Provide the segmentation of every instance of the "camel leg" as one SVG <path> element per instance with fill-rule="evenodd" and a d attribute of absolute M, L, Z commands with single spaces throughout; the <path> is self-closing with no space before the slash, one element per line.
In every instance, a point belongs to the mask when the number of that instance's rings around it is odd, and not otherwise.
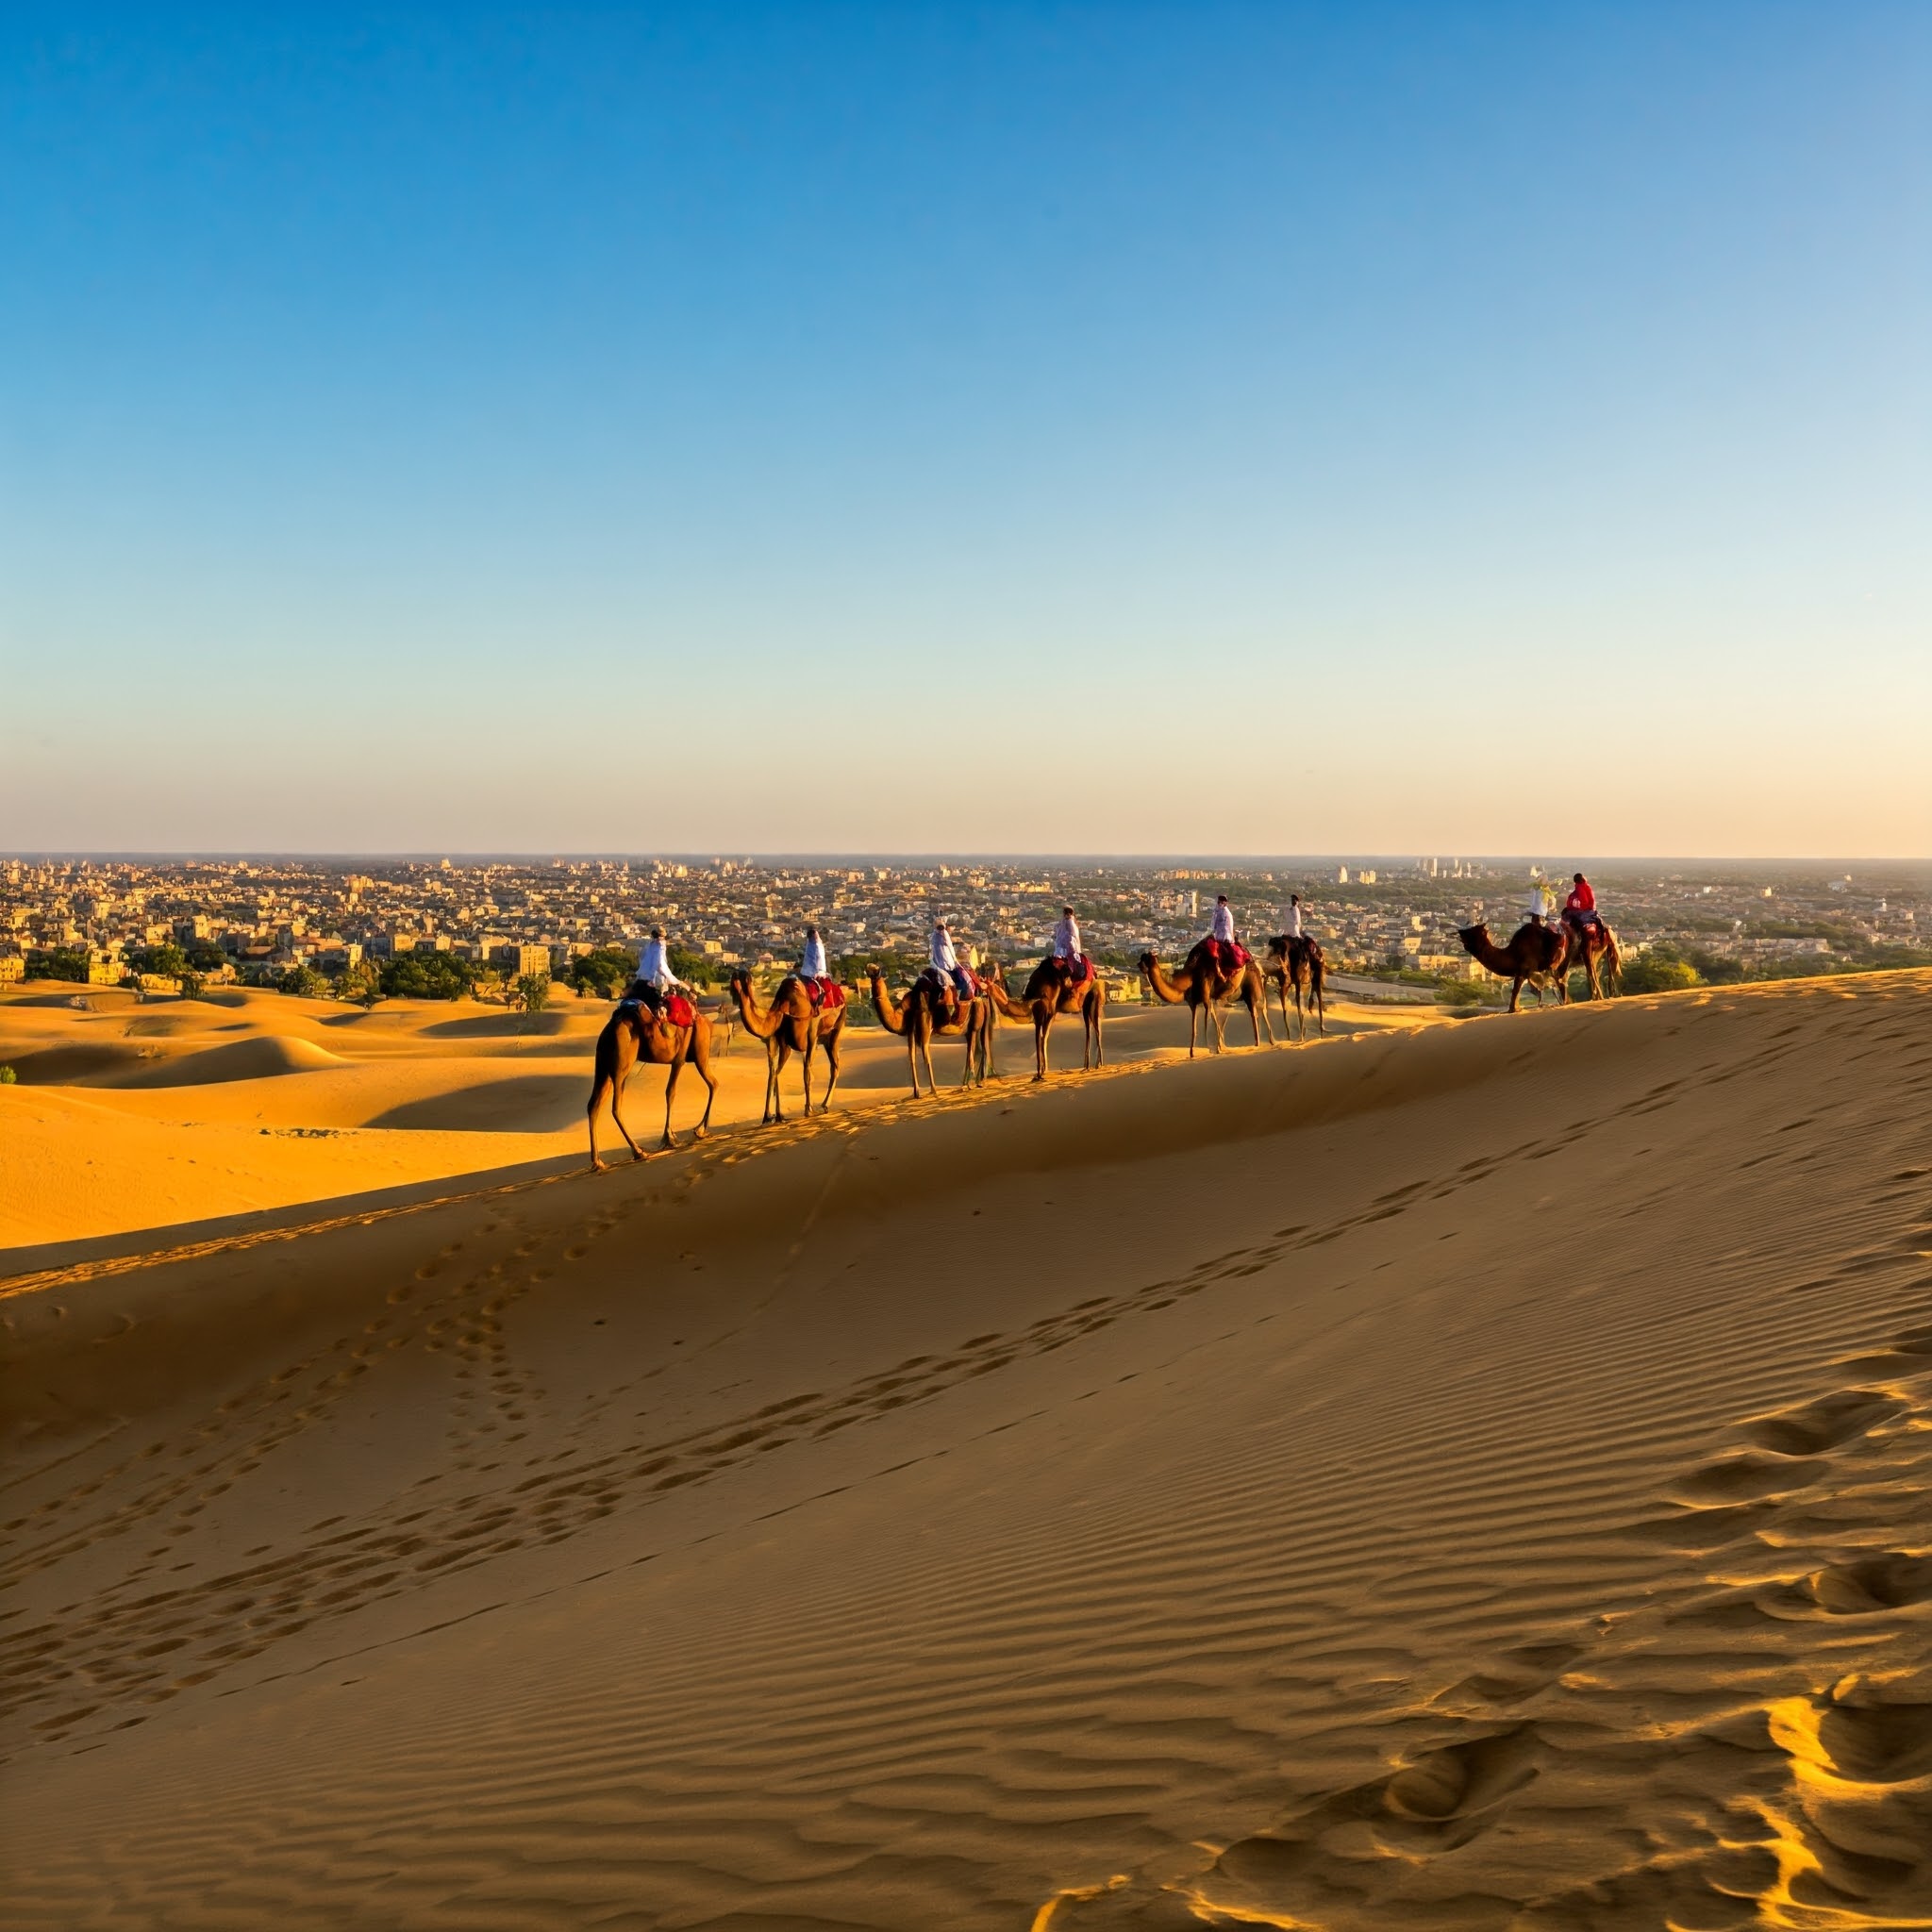
<path fill-rule="evenodd" d="M 840 1073 L 840 1055 L 839 1037 L 835 1034 L 824 1042 L 824 1048 L 828 1064 L 828 1078 L 820 1099 L 819 1110 L 822 1116 L 830 1110 L 832 1096 Z"/>
<path fill-rule="evenodd" d="M 670 1063 L 665 1092 L 665 1112 L 663 1136 L 660 1144 L 661 1148 L 670 1148 L 675 1146 L 671 1126 L 674 1095 L 684 1063 L 684 1057 L 680 1056 Z"/>
<path fill-rule="evenodd" d="M 599 1076 L 593 1087 L 593 1091 L 587 1108 L 587 1118 L 591 1163 L 594 1171 L 604 1172 L 606 1164 L 598 1152 L 596 1135 L 597 1115 L 604 1100 L 607 1089 L 611 1085 L 608 1076 Z M 613 1097 L 613 1117 L 615 1112 Z"/>
<path fill-rule="evenodd" d="M 705 1109 L 694 1130 L 694 1140 L 702 1140 L 708 1136 L 708 1124 L 717 1091 L 717 1082 L 710 1072 L 708 1056 L 704 1060 L 693 1060 L 700 1077 L 707 1084 L 708 1091 Z"/>
<path fill-rule="evenodd" d="M 646 1157 L 630 1134 L 621 1115 L 621 1098 L 627 1083 L 628 1074 L 613 1077 L 610 1094 L 610 1106 L 611 1117 L 635 1160 L 641 1160 Z"/>
<path fill-rule="evenodd" d="M 1267 1013 L 1264 991 L 1257 997 L 1255 990 L 1251 987 L 1247 991 L 1246 1002 L 1255 1032 L 1255 1045 L 1259 1046 L 1262 1026 L 1266 1025 L 1269 1046 L 1273 1047 L 1277 1044 L 1273 1029 L 1272 1017 Z"/>
<path fill-rule="evenodd" d="M 761 1124 L 771 1124 L 777 1081 L 777 1043 L 775 1036 L 765 1042 L 767 1050 L 767 1081 Z"/>
<path fill-rule="evenodd" d="M 1040 1082 L 1045 1079 L 1048 1069 L 1048 1042 L 1053 1016 L 1049 1013 L 1041 1017 L 1036 1017 L 1035 1027 L 1036 1048 L 1036 1065 L 1035 1081 Z"/>

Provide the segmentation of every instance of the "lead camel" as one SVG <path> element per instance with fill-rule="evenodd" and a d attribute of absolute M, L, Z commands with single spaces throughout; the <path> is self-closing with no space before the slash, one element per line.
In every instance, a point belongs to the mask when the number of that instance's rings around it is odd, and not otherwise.
<path fill-rule="evenodd" d="M 691 1004 L 690 1025 L 655 1021 L 640 1002 L 625 1000 L 601 1030 L 595 1045 L 593 1089 L 586 1108 L 592 1167 L 602 1172 L 606 1165 L 597 1149 L 596 1117 L 608 1092 L 612 1120 L 633 1157 L 640 1161 L 646 1158 L 629 1133 L 621 1114 L 621 1096 L 629 1075 L 640 1063 L 667 1067 L 662 1148 L 675 1145 L 671 1129 L 672 1105 L 679 1077 L 688 1059 L 708 1089 L 704 1114 L 696 1127 L 694 1139 L 706 1136 L 717 1085 L 710 1070 L 710 1021 Z"/>
<path fill-rule="evenodd" d="M 1586 971 L 1591 999 L 1607 997 L 1617 990 L 1621 976 L 1621 957 L 1615 934 L 1606 922 L 1599 920 L 1581 932 L 1567 923 L 1552 925 L 1526 921 L 1505 946 L 1497 946 L 1483 921 L 1458 929 L 1458 938 L 1467 952 L 1491 972 L 1512 980 L 1508 1010 L 1515 1012 L 1525 983 L 1542 1004 L 1542 978 L 1553 978 L 1559 1004 L 1568 1004 L 1568 973 L 1578 964 Z"/>
<path fill-rule="evenodd" d="M 748 973 L 739 968 L 730 975 L 729 991 L 747 1031 L 764 1044 L 769 1066 L 763 1123 L 783 1122 L 780 1077 L 790 1058 L 796 1054 L 802 1060 L 805 1117 L 809 1118 L 812 1108 L 809 1086 L 814 1049 L 824 1050 L 830 1069 L 818 1110 L 828 1110 L 841 1068 L 841 1040 L 848 1008 L 844 1002 L 814 1007 L 803 980 L 795 974 L 788 974 L 775 989 L 769 1008 L 758 1008 Z"/>
<path fill-rule="evenodd" d="M 906 1039 L 914 1097 L 920 1097 L 919 1068 L 924 1063 L 928 1090 L 936 1093 L 938 1088 L 929 1051 L 932 1038 L 964 1038 L 967 1062 L 961 1085 L 983 1083 L 992 1070 L 992 1004 L 985 993 L 957 1001 L 949 1014 L 946 1001 L 929 973 L 921 975 L 903 997 L 894 998 L 887 988 L 881 969 L 875 964 L 866 969 L 874 1007 L 887 1032 Z"/>
<path fill-rule="evenodd" d="M 1191 950 L 1184 967 L 1169 976 L 1153 952 L 1142 953 L 1138 964 L 1157 1000 L 1167 1005 L 1186 1004 L 1190 1011 L 1190 1058 L 1194 1058 L 1198 1019 L 1203 1008 L 1207 1010 L 1214 1052 L 1224 1051 L 1224 1005 L 1236 997 L 1248 1010 L 1257 1048 L 1265 1025 L 1270 1045 L 1276 1043 L 1266 1008 L 1262 969 L 1250 958 L 1231 974 L 1215 963 L 1212 941 L 1202 940 Z"/>
<path fill-rule="evenodd" d="M 1016 998 L 1008 988 L 1001 965 L 990 962 L 984 976 L 987 991 L 998 1012 L 1014 1021 L 1032 1023 L 1036 1046 L 1036 1081 L 1044 1080 L 1048 1071 L 1047 1040 L 1055 1015 L 1078 1013 L 1083 1023 L 1083 1072 L 1103 1065 L 1102 1028 L 1107 991 L 1098 973 L 1091 968 L 1084 979 L 1068 984 L 1051 958 L 1041 961 L 1030 974 L 1024 994 Z"/>

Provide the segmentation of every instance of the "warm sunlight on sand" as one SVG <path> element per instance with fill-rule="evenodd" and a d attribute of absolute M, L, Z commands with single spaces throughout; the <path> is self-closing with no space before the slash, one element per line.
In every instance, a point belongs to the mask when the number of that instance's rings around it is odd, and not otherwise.
<path fill-rule="evenodd" d="M 132 1198 L 195 1219 L 313 1193 L 316 1225 L 152 1237 L 143 1255 L 54 1260 L 6 1284 L 12 1570 L 5 1854 L 10 1924 L 975 1927 L 1905 1926 L 1932 1921 L 1932 1317 L 1925 1131 L 1932 974 L 1761 986 L 1342 1038 L 1180 1066 L 1158 1041 L 1114 1075 L 907 1104 L 885 1062 L 862 1107 L 591 1177 L 580 1171 L 581 1028 L 525 1042 L 412 1011 L 353 1021 L 255 1000 L 146 1035 L 135 1011 L 36 1039 L 93 1085 L 10 1090 L 68 1158 L 88 1148 L 103 1174 L 36 1179 L 8 1208 L 39 1240 L 97 1227 L 132 1137 L 173 1137 L 177 1164 Z M 537 1156 L 556 1162 L 394 1210 L 341 1193 Z M 320 1121 L 362 1153 L 276 1130 Z M 9 1055 L 40 1021 L 8 1007 Z"/>

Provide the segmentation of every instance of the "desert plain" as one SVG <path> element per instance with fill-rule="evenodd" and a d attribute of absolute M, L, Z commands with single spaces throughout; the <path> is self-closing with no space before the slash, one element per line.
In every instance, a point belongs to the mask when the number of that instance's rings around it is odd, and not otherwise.
<path fill-rule="evenodd" d="M 1932 1924 L 1932 974 L 1909 972 L 1734 987 L 1471 1020 L 1336 1003 L 1324 1041 L 1186 1060 L 1184 1014 L 1133 1011 L 1110 1027 L 1108 1070 L 1031 1084 L 1029 1041 L 1003 1027 L 999 1081 L 911 1102 L 897 1041 L 856 1038 L 834 1112 L 761 1128 L 762 1050 L 734 1041 L 708 1141 L 591 1175 L 582 1137 L 595 1007 L 524 1018 L 467 1006 L 349 1008 L 260 992 L 183 1004 L 28 987 L 1 995 L 0 1272 L 7 1500 L 0 1921 L 41 1927 L 835 1928 L 1843 1928 Z M 662 1074 L 641 1072 L 628 1106 L 634 1132 L 657 1126 Z"/>

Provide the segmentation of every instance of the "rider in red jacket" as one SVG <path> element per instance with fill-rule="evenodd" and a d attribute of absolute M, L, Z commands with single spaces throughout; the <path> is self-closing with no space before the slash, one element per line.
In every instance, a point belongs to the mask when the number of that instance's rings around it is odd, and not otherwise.
<path fill-rule="evenodd" d="M 1565 919 L 1578 927 L 1589 924 L 1596 916 L 1596 902 L 1592 889 L 1583 874 L 1579 872 L 1574 875 L 1573 888 L 1566 900 L 1563 910 Z"/>

